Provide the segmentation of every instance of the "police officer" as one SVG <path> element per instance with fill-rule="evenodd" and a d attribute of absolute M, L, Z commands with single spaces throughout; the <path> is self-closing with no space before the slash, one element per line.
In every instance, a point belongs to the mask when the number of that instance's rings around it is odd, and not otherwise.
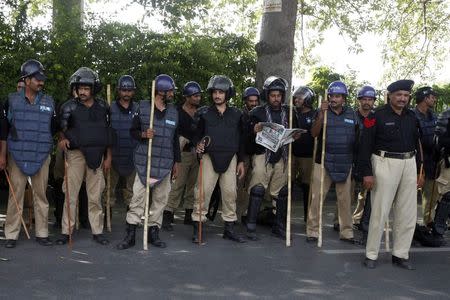
<path fill-rule="evenodd" d="M 351 177 L 354 152 L 359 130 L 358 119 L 354 111 L 349 107 L 345 106 L 345 102 L 348 95 L 347 85 L 340 81 L 334 81 L 329 86 L 327 92 L 328 101 L 323 102 L 318 112 L 311 129 L 311 133 L 313 137 L 318 137 L 318 142 L 317 153 L 313 170 L 313 178 L 312 195 L 307 222 L 307 242 L 316 242 L 318 238 L 320 197 L 321 173 L 321 168 L 320 164 L 324 162 L 324 171 L 325 173 L 323 185 L 323 195 L 326 195 L 333 181 L 336 187 L 338 212 L 340 228 L 340 240 L 353 243 L 354 239 L 352 226 L 351 203 Z M 325 150 L 325 161 L 321 163 L 321 153 L 323 144 L 322 135 L 325 111 L 328 111 L 327 116 L 327 124 Z"/>
<path fill-rule="evenodd" d="M 298 178 L 303 196 L 304 220 L 306 223 L 308 211 L 308 205 L 310 186 L 310 182 L 313 163 L 313 158 L 312 160 L 314 145 L 314 139 L 311 134 L 311 128 L 316 112 L 313 108 L 313 104 L 316 96 L 313 90 L 306 86 L 300 86 L 294 91 L 293 96 L 295 111 L 299 128 L 307 130 L 298 140 L 294 141 L 292 148 L 293 154 L 293 163 L 292 167 L 294 176 Z"/>
<path fill-rule="evenodd" d="M 432 226 L 432 235 L 436 238 L 440 245 L 444 245 L 445 243 L 443 236 L 447 228 L 447 221 L 450 216 L 450 160 L 449 162 L 450 154 L 450 108 L 439 115 L 435 131 L 436 141 L 441 153 L 441 159 L 439 163 L 439 175 L 436 180 L 437 190 L 440 198 L 436 207 L 434 219 Z"/>
<path fill-rule="evenodd" d="M 419 142 L 419 126 L 418 121 L 413 111 L 407 108 L 410 98 L 411 89 L 414 83 L 412 80 L 400 80 L 390 84 L 387 88 L 388 94 L 388 104 L 384 105 L 375 111 L 373 121 L 364 123 L 364 127 L 359 158 L 363 180 L 364 188 L 371 190 L 372 208 L 364 264 L 368 268 L 375 268 L 378 255 L 383 228 L 392 206 L 394 210 L 392 263 L 396 266 L 411 270 L 413 268 L 409 260 L 409 250 L 414 233 L 417 211 L 417 187 L 422 185 L 423 179 L 417 177 L 418 169 L 416 165 L 416 150 L 420 150 Z"/>
<path fill-rule="evenodd" d="M 42 92 L 45 80 L 44 69 L 39 61 L 31 59 L 21 65 L 21 76 L 26 86 L 20 91 L 10 94 L 5 105 L 6 116 L 9 123 L 9 131 L 7 140 L 8 152 L 8 170 L 12 188 L 18 202 L 18 209 L 13 198 L 13 193 L 9 193 L 8 205 L 5 226 L 6 248 L 14 248 L 21 229 L 21 214 L 24 198 L 24 193 L 28 177 L 30 176 L 34 199 L 35 227 L 36 240 L 40 245 L 49 246 L 53 244 L 48 237 L 48 216 L 49 206 L 46 193 L 51 150 L 53 146 L 53 136 L 57 130 L 57 125 L 54 100 Z M 4 168 L 3 161 L 1 168 Z"/>
<path fill-rule="evenodd" d="M 432 223 L 432 210 L 434 210 L 438 197 L 436 189 L 433 190 L 433 184 L 436 174 L 436 164 L 433 157 L 434 149 L 434 141 L 433 143 L 434 132 L 436 127 L 437 117 L 433 110 L 437 99 L 437 93 L 429 86 L 419 88 L 415 93 L 416 105 L 414 110 L 420 126 L 422 137 L 421 135 L 421 140 L 423 152 L 423 164 L 425 175 L 425 183 L 421 195 L 422 201 L 423 223 L 426 226 Z"/>
<path fill-rule="evenodd" d="M 277 152 L 273 152 L 265 147 L 255 144 L 255 154 L 252 159 L 252 165 L 253 167 L 248 191 L 249 193 L 249 204 L 247 214 L 247 237 L 251 240 L 258 240 L 256 233 L 256 222 L 258 213 L 266 191 L 267 189 L 276 206 L 276 210 L 275 221 L 272 227 L 272 233 L 276 236 L 283 239 L 285 238 L 285 225 L 288 189 L 287 188 L 288 172 L 287 168 L 288 152 L 288 145 L 282 146 Z M 252 110 L 249 115 L 250 120 L 249 133 L 250 139 L 255 143 L 256 134 L 262 130 L 262 122 L 273 122 L 282 125 L 287 129 L 289 126 L 289 108 L 285 103 L 288 84 L 286 80 L 280 77 L 270 76 L 265 81 L 263 87 L 263 94 L 267 104 L 259 106 Z M 293 128 L 297 127 L 297 123 L 294 115 Z"/>
<path fill-rule="evenodd" d="M 362 231 L 362 239 L 359 241 L 361 245 L 366 243 L 367 236 L 370 217 L 370 191 L 365 190 L 362 186 L 362 179 L 357 162 L 357 157 L 355 157 L 353 175 L 354 188 L 357 192 L 356 195 L 357 205 L 353 213 L 353 223 L 358 229 Z M 357 97 L 359 104 L 358 110 L 356 112 L 359 119 L 359 128 L 361 133 L 364 127 L 364 122 L 368 122 L 372 119 L 374 104 L 376 97 L 376 90 L 371 86 L 366 85 L 360 88 L 357 93 Z M 355 195 L 354 191 L 351 195 Z M 358 139 L 358 144 L 361 142 Z"/>
<path fill-rule="evenodd" d="M 115 204 L 116 197 L 115 190 L 120 177 L 124 178 L 125 184 L 125 189 L 123 194 L 123 198 L 128 206 L 132 197 L 132 189 L 136 173 L 133 164 L 133 152 L 138 142 L 130 136 L 130 131 L 133 118 L 138 108 L 138 104 L 132 100 L 135 93 L 136 87 L 134 78 L 129 75 L 124 75 L 119 78 L 117 85 L 117 91 L 118 97 L 111 105 L 111 127 L 116 130 L 117 138 L 117 142 L 112 148 L 112 167 L 110 173 L 110 204 L 112 208 Z"/>
<path fill-rule="evenodd" d="M 194 117 L 200 104 L 202 91 L 200 85 L 194 81 L 190 81 L 185 84 L 183 91 L 184 103 L 177 107 L 179 115 L 179 134 L 181 154 L 181 162 L 179 165 L 179 170 L 178 177 L 172 185 L 167 205 L 165 208 L 163 216 L 163 229 L 172 231 L 174 227 L 170 224 L 174 222 L 174 214 L 179 205 L 182 198 L 185 211 L 184 224 L 188 225 L 192 225 L 192 217 L 194 198 L 194 189 L 196 182 L 199 167 L 194 145 L 192 141 L 196 131 L 196 124 Z"/>
<path fill-rule="evenodd" d="M 227 102 L 234 96 L 235 92 L 232 81 L 228 77 L 221 75 L 214 75 L 210 79 L 207 87 L 207 91 L 212 99 L 213 105 L 203 107 L 197 112 L 199 120 L 197 133 L 194 138 L 194 142 L 197 146 L 197 153 L 202 154 L 202 183 L 204 202 L 200 211 L 199 187 L 197 182 L 194 209 L 192 214 L 193 224 L 193 234 L 192 241 L 197 244 L 199 240 L 198 234 L 199 222 L 205 222 L 208 207 L 215 185 L 219 182 L 221 192 L 222 208 L 222 218 L 225 223 L 223 238 L 238 242 L 246 242 L 243 238 L 236 234 L 234 230 L 234 223 L 237 219 L 236 212 L 237 183 L 236 176 L 241 181 L 244 175 L 244 128 L 242 112 L 234 107 L 229 106 Z M 210 137 L 210 142 L 207 148 L 203 137 Z"/>
<path fill-rule="evenodd" d="M 85 179 L 88 199 L 88 210 L 89 220 L 94 241 L 102 245 L 110 243 L 103 234 L 104 220 L 101 198 L 105 183 L 103 171 L 107 172 L 111 166 L 111 147 L 115 141 L 114 131 L 110 128 L 109 113 L 109 108 L 106 102 L 95 96 L 101 89 L 101 84 L 97 74 L 89 68 L 83 67 L 76 71 L 74 82 L 77 98 L 66 101 L 61 107 L 60 125 L 61 129 L 58 145 L 65 152 L 67 164 L 67 174 L 63 186 L 66 198 L 69 203 L 70 215 L 67 209 L 67 205 L 64 205 L 62 224 L 62 236 L 57 240 L 57 244 L 62 245 L 69 241 L 69 235 L 73 230 L 75 222 L 75 211 L 78 194 L 83 181 Z"/>
<path fill-rule="evenodd" d="M 134 152 L 134 162 L 137 174 L 133 187 L 133 195 L 126 218 L 126 235 L 122 242 L 117 245 L 118 250 L 126 249 L 135 246 L 135 234 L 137 225 L 141 223 L 141 218 L 144 213 L 145 205 L 146 183 L 151 185 L 151 203 L 148 219 L 149 226 L 148 239 L 154 247 L 166 248 L 166 243 L 159 238 L 159 229 L 162 223 L 164 207 L 166 207 L 171 186 L 171 179 L 176 179 L 178 172 L 178 164 L 181 160 L 179 139 L 177 131 L 179 124 L 179 116 L 175 105 L 168 103 L 174 99 L 175 84 L 173 79 L 164 73 L 155 78 L 155 105 L 153 125 L 154 130 L 149 128 L 150 121 L 151 105 L 150 101 L 140 101 L 138 110 L 133 119 L 133 123 L 129 133 L 139 142 Z M 148 139 L 152 139 L 151 174 L 147 180 L 148 144 Z"/>
<path fill-rule="evenodd" d="M 248 138 L 245 138 L 245 156 L 244 161 L 245 175 L 243 179 L 238 182 L 237 201 L 237 216 L 238 220 L 242 220 L 243 216 L 246 212 L 248 207 L 248 194 L 247 190 L 250 183 L 252 169 L 251 162 L 252 157 L 255 151 L 254 142 L 249 140 Z M 243 115 L 246 125 L 249 121 L 249 114 L 251 110 L 260 105 L 260 94 L 259 90 L 254 87 L 248 87 L 243 91 L 242 99 L 244 103 L 243 111 Z"/>

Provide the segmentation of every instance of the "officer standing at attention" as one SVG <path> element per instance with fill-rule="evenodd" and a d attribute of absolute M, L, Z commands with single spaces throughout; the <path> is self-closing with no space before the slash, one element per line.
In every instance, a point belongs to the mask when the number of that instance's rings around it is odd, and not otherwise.
<path fill-rule="evenodd" d="M 207 90 L 214 104 L 200 108 L 197 113 L 199 119 L 197 133 L 193 140 L 197 147 L 197 153 L 202 154 L 202 183 L 204 197 L 201 212 L 200 210 L 199 185 L 196 186 L 194 209 L 192 216 L 193 222 L 193 232 L 192 243 L 199 243 L 198 230 L 200 222 L 205 222 L 210 199 L 217 182 L 219 182 L 221 192 L 222 208 L 222 218 L 225 222 L 223 238 L 238 242 L 246 242 L 234 230 L 234 223 L 237 219 L 236 212 L 237 183 L 236 175 L 240 181 L 244 176 L 244 127 L 242 113 L 239 109 L 229 106 L 227 102 L 234 96 L 235 92 L 232 81 L 228 77 L 221 75 L 215 75 L 209 79 Z M 204 136 L 210 137 L 210 145 L 205 145 Z"/>
<path fill-rule="evenodd" d="M 63 189 L 70 208 L 70 220 L 66 205 L 64 204 L 62 224 L 62 237 L 56 241 L 60 246 L 69 242 L 69 235 L 73 230 L 75 223 L 75 211 L 79 193 L 83 180 L 85 180 L 88 199 L 88 215 L 94 241 L 102 245 L 110 243 L 103 234 L 104 222 L 104 217 L 101 199 L 102 193 L 105 187 L 105 183 L 103 171 L 107 172 L 111 166 L 111 147 L 115 142 L 115 132 L 110 128 L 109 107 L 105 101 L 95 97 L 97 93 L 101 91 L 101 85 L 97 73 L 85 66 L 77 70 L 74 80 L 77 97 L 69 100 L 61 106 L 60 126 L 61 130 L 58 145 L 65 153 L 67 164 L 67 176 L 63 184 Z M 65 187 L 68 186 L 69 192 Z"/>
<path fill-rule="evenodd" d="M 433 110 L 437 100 L 437 94 L 430 86 L 426 86 L 417 89 L 415 93 L 416 105 L 414 111 L 419 122 L 422 136 L 421 135 L 421 140 L 423 152 L 423 163 L 425 175 L 425 181 L 422 193 L 421 192 L 423 219 L 423 225 L 427 226 L 432 223 L 432 212 L 434 209 L 438 199 L 437 191 L 435 187 L 433 191 L 433 184 L 436 174 L 436 165 L 433 156 L 435 146 L 433 141 L 435 128 L 437 123 L 437 117 Z"/>
<path fill-rule="evenodd" d="M 120 177 L 124 177 L 126 185 L 123 197 L 126 204 L 129 205 L 133 194 L 133 185 L 136 173 L 133 163 L 133 152 L 138 142 L 131 137 L 130 130 L 132 124 L 132 120 L 138 108 L 138 104 L 133 100 L 136 88 L 135 81 L 133 77 L 129 75 L 123 75 L 118 79 L 117 90 L 118 96 L 116 101 L 111 104 L 111 127 L 116 130 L 117 138 L 117 142 L 112 148 L 112 167 L 110 173 L 110 197 L 111 195 L 110 204 L 112 208 L 116 202 L 115 189 Z"/>
<path fill-rule="evenodd" d="M 173 79 L 164 73 L 155 77 L 155 89 L 153 130 L 150 127 L 151 101 L 140 101 L 138 110 L 134 117 L 130 133 L 139 142 L 134 152 L 134 162 L 137 174 L 133 187 L 133 195 L 126 218 L 126 235 L 122 242 L 117 245 L 117 249 L 122 250 L 135 246 L 135 234 L 137 225 L 140 224 L 145 208 L 146 185 L 151 184 L 151 202 L 148 219 L 149 228 L 148 235 L 148 240 L 154 247 L 165 248 L 167 244 L 159 238 L 159 229 L 162 224 L 164 207 L 166 207 L 171 186 L 171 179 L 176 179 L 178 172 L 178 164 L 181 160 L 179 139 L 177 131 L 179 124 L 179 115 L 176 107 L 172 103 L 176 87 Z M 147 179 L 148 145 L 148 139 L 152 139 L 151 175 Z"/>
<path fill-rule="evenodd" d="M 298 178 L 303 196 L 304 220 L 306 223 L 308 212 L 308 205 L 310 188 L 311 172 L 312 172 L 313 160 L 314 139 L 311 134 L 311 128 L 316 112 L 313 108 L 313 104 L 316 96 L 313 90 L 306 86 L 300 86 L 294 92 L 293 97 L 298 125 L 298 127 L 307 130 L 298 140 L 294 141 L 292 149 L 293 153 L 293 164 L 292 168 L 293 170 L 292 174 Z"/>
<path fill-rule="evenodd" d="M 192 140 L 196 131 L 196 124 L 194 117 L 200 104 L 202 91 L 200 86 L 197 82 L 191 81 L 186 83 L 183 89 L 183 96 L 185 100 L 183 104 L 177 107 L 179 115 L 179 135 L 181 155 L 181 163 L 179 164 L 178 177 L 172 185 L 167 205 L 164 211 L 162 228 L 169 231 L 173 230 L 172 224 L 174 220 L 174 214 L 180 203 L 183 197 L 183 205 L 185 209 L 184 225 L 192 225 L 192 217 L 194 198 L 194 189 L 196 182 L 199 166 L 194 146 Z"/>
<path fill-rule="evenodd" d="M 318 137 L 318 143 L 313 172 L 313 178 L 312 195 L 307 222 L 307 242 L 316 242 L 319 234 L 320 195 L 321 175 L 321 168 L 320 164 L 324 162 L 324 172 L 323 195 L 326 195 L 332 183 L 336 183 L 336 188 L 338 212 L 340 228 L 340 240 L 352 243 L 354 242 L 354 238 L 352 226 L 351 207 L 351 178 L 355 147 L 358 139 L 359 129 L 359 120 L 354 111 L 349 107 L 344 105 L 348 95 L 348 91 L 346 85 L 340 81 L 334 81 L 329 86 L 327 91 L 328 101 L 322 102 L 320 109 L 317 114 L 311 129 L 311 133 L 313 137 Z M 324 112 L 327 110 L 327 125 L 325 146 L 323 144 L 322 137 L 324 118 Z M 325 161 L 321 163 L 321 153 L 323 145 L 325 147 Z"/>
<path fill-rule="evenodd" d="M 388 103 L 377 109 L 371 122 L 365 122 L 364 127 L 359 158 L 364 187 L 371 191 L 372 207 L 364 264 L 368 268 L 375 268 L 378 256 L 383 229 L 392 207 L 394 211 L 392 264 L 399 267 L 410 270 L 414 269 L 409 260 L 409 249 L 412 241 L 415 228 L 417 213 L 417 188 L 423 185 L 423 177 L 417 176 L 418 170 L 416 163 L 416 154 L 420 149 L 420 138 L 419 124 L 414 112 L 407 107 L 410 100 L 410 95 L 414 82 L 410 80 L 400 80 L 390 84 L 387 88 L 388 94 Z M 419 153 L 419 163 L 421 157 Z"/>
<path fill-rule="evenodd" d="M 46 194 L 51 151 L 53 147 L 53 136 L 57 130 L 57 125 L 54 100 L 42 92 L 45 80 L 44 69 L 39 61 L 31 59 L 21 65 L 21 78 L 25 84 L 24 88 L 17 92 L 10 94 L 4 108 L 9 125 L 9 129 L 7 141 L 8 152 L 7 159 L 7 168 L 11 182 L 11 187 L 14 191 L 18 201 L 19 211 L 13 198 L 13 193 L 9 193 L 6 221 L 5 226 L 6 248 L 14 248 L 21 229 L 21 217 L 18 213 L 22 211 L 27 178 L 30 177 L 34 200 L 35 228 L 36 240 L 40 245 L 49 246 L 53 244 L 48 237 L 48 217 L 49 205 Z M 0 168 L 4 169 L 6 160 L 4 142 L 2 142 L 2 156 Z"/>

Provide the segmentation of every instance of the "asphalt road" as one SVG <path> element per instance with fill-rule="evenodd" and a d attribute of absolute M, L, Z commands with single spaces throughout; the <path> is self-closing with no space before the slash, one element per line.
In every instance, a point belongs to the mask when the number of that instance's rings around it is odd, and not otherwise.
<path fill-rule="evenodd" d="M 174 232 L 161 232 L 161 238 L 169 245 L 165 250 L 149 246 L 149 251 L 142 250 L 142 227 L 138 231 L 138 240 L 135 248 L 119 251 L 114 247 L 124 236 L 125 208 L 119 207 L 113 212 L 113 232 L 108 234 L 112 244 L 104 247 L 92 241 L 90 231 L 81 228 L 74 236 L 74 244 L 72 250 L 65 246 L 42 247 L 33 240 L 27 240 L 23 232 L 15 249 L 0 248 L 0 299 L 144 299 L 269 298 L 292 299 L 297 298 L 316 299 L 450 299 L 450 247 L 430 248 L 414 246 L 411 251 L 411 258 L 416 268 L 415 272 L 392 267 L 390 253 L 380 254 L 378 269 L 370 270 L 363 268 L 364 248 L 339 241 L 338 234 L 331 228 L 335 203 L 328 201 L 325 207 L 324 243 L 322 249 L 306 243 L 301 204 L 296 204 L 294 210 L 292 247 L 287 248 L 284 242 L 270 235 L 270 228 L 258 228 L 261 237 L 260 241 L 241 244 L 221 239 L 222 225 L 220 219 L 206 227 L 207 244 L 200 246 L 191 243 L 191 227 L 182 224 L 182 211 L 177 218 Z M 51 239 L 59 233 L 51 228 Z M 244 227 L 236 226 L 239 231 L 244 232 Z M 445 238 L 450 242 L 449 233 Z"/>

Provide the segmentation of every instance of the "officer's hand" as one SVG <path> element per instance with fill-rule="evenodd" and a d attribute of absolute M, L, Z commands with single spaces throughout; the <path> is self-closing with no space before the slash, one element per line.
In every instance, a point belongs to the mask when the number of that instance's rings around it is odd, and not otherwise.
<path fill-rule="evenodd" d="M 142 132 L 141 137 L 144 139 L 152 139 L 154 136 L 154 132 L 155 132 L 154 130 L 149 128 L 150 129 L 145 130 L 147 131 Z"/>
<path fill-rule="evenodd" d="M 296 140 L 300 138 L 301 136 L 301 132 L 295 132 L 292 137 L 293 137 L 294 140 Z"/>
<path fill-rule="evenodd" d="M 6 167 L 6 157 L 0 156 L 0 170 L 4 170 Z"/>
<path fill-rule="evenodd" d="M 103 163 L 103 169 L 106 174 L 111 168 L 112 164 L 112 159 L 110 158 L 106 158 Z"/>
<path fill-rule="evenodd" d="M 61 150 L 66 151 L 70 148 L 70 143 L 68 139 L 64 138 L 62 139 L 58 142 L 58 146 Z"/>
<path fill-rule="evenodd" d="M 236 170 L 236 175 L 237 175 L 239 180 L 242 180 L 245 174 L 244 162 L 243 164 L 243 162 L 239 162 L 237 165 Z"/>
<path fill-rule="evenodd" d="M 198 143 L 196 147 L 196 151 L 199 155 L 200 154 L 204 153 L 205 147 L 205 141 Z"/>
<path fill-rule="evenodd" d="M 417 187 L 418 189 L 422 189 L 425 183 L 425 179 L 423 174 L 422 174 L 418 176 L 417 183 Z"/>
<path fill-rule="evenodd" d="M 172 168 L 172 180 L 176 180 L 178 176 L 179 170 L 179 163 L 177 162 L 175 162 Z"/>
<path fill-rule="evenodd" d="M 366 190 L 370 190 L 374 187 L 375 183 L 375 180 L 373 176 L 364 176 L 363 179 L 363 185 Z"/>
<path fill-rule="evenodd" d="M 261 123 L 256 123 L 258 124 L 255 124 L 254 128 L 254 132 L 257 133 L 261 131 L 262 131 L 263 127 Z"/>
<path fill-rule="evenodd" d="M 329 105 L 328 101 L 323 101 L 320 106 L 320 110 L 323 112 L 328 110 L 329 109 Z"/>

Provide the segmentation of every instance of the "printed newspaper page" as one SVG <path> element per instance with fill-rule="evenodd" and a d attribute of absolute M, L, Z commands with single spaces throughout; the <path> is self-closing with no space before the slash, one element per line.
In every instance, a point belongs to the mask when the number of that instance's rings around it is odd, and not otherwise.
<path fill-rule="evenodd" d="M 292 142 L 294 140 L 293 135 L 297 132 L 303 133 L 307 131 L 299 128 L 287 129 L 282 125 L 275 123 L 265 122 L 261 123 L 263 127 L 262 131 L 258 132 L 255 141 L 256 143 L 265 147 L 273 152 L 276 152 L 282 146 Z"/>

